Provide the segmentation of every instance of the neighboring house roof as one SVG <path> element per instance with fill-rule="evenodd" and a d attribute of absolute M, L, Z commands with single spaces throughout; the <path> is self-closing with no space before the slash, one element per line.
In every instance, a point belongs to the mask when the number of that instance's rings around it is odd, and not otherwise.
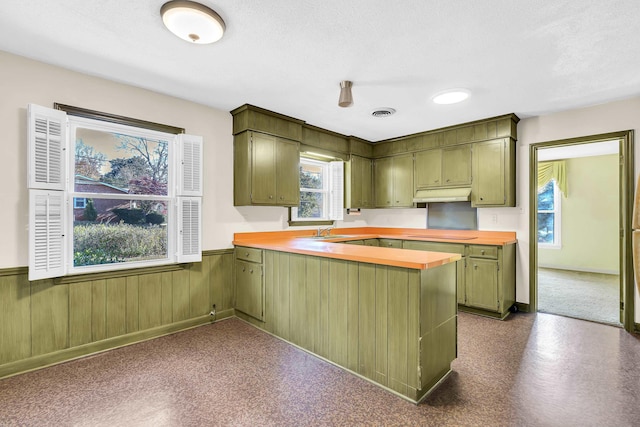
<path fill-rule="evenodd" d="M 128 189 L 121 188 L 107 183 L 103 182 L 79 174 L 75 174 L 75 186 L 82 185 L 89 185 L 100 186 L 115 190 L 124 194 L 128 194 Z"/>

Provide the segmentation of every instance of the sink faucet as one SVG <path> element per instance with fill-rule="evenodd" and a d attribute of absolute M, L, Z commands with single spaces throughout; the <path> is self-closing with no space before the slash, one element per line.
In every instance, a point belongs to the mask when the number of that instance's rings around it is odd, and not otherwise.
<path fill-rule="evenodd" d="M 330 226 L 326 228 L 318 228 L 317 233 L 317 237 L 320 237 L 324 235 L 322 234 L 326 232 L 327 237 L 329 235 L 332 228 L 334 228 L 334 226 Z"/>

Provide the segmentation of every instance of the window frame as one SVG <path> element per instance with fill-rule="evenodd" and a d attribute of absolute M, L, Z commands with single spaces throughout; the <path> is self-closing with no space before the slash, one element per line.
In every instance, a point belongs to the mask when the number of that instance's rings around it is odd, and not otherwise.
<path fill-rule="evenodd" d="M 539 202 L 537 205 L 538 207 L 537 214 L 553 214 L 554 220 L 553 243 L 543 243 L 537 242 L 539 249 L 562 249 L 561 238 L 561 199 L 559 187 L 555 179 L 552 179 L 548 182 L 552 183 L 553 188 L 554 208 L 553 210 L 539 209 Z M 538 228 L 540 225 L 538 221 Z"/>
<path fill-rule="evenodd" d="M 202 137 L 184 134 L 184 129 L 54 103 L 54 110 L 29 103 L 28 108 L 29 174 L 28 185 L 30 197 L 29 232 L 29 280 L 85 274 L 106 271 L 125 270 L 191 262 L 202 261 L 202 161 L 203 141 Z M 73 248 L 74 212 L 78 211 L 75 200 L 88 198 L 134 201 L 146 200 L 166 203 L 166 221 L 167 245 L 166 256 L 160 258 L 83 266 L 74 266 Z M 76 131 L 79 127 L 111 133 L 118 133 L 167 142 L 167 195 L 159 195 L 99 193 L 75 191 L 75 157 Z M 62 206 L 62 216 L 56 214 L 58 206 Z"/>
<path fill-rule="evenodd" d="M 87 198 L 85 197 L 73 197 L 73 209 L 85 209 L 86 207 Z M 82 201 L 82 206 L 78 206 L 78 201 Z"/>
<path fill-rule="evenodd" d="M 289 210 L 289 226 L 296 226 L 327 225 L 335 225 L 336 220 L 343 220 L 342 212 L 344 209 L 344 163 L 342 160 L 332 161 L 324 161 L 309 157 L 300 156 L 300 164 L 307 164 L 321 167 L 323 175 L 323 189 L 312 189 L 300 187 L 300 193 L 305 192 L 324 193 L 323 216 L 320 218 L 302 218 L 298 216 L 298 207 L 291 207 Z M 333 206 L 336 204 L 340 206 Z"/>

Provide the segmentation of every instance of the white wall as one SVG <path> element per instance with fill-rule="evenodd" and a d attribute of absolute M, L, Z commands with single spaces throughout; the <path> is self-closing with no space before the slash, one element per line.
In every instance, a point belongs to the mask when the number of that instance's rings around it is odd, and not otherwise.
<path fill-rule="evenodd" d="M 529 181 L 528 171 L 529 159 L 529 145 L 533 143 L 614 132 L 619 131 L 634 130 L 640 128 L 640 96 L 630 99 L 603 104 L 587 108 L 568 111 L 521 120 L 518 126 L 518 175 L 519 179 L 517 185 L 518 195 L 528 195 Z M 527 197 L 521 197 L 519 203 L 525 215 L 520 222 L 517 232 L 519 243 L 519 259 L 528 259 L 529 253 L 528 228 L 529 203 Z M 517 300 L 524 302 L 529 302 L 528 287 L 529 263 L 521 263 L 517 275 Z M 640 323 L 640 298 L 636 287 L 635 316 L 635 321 Z M 640 165 L 640 140 L 636 137 L 634 159 L 636 165 Z M 639 168 L 636 166 L 636 181 Z"/>
<path fill-rule="evenodd" d="M 0 268 L 26 266 L 28 262 L 27 230 L 28 222 L 26 107 L 30 102 L 51 108 L 55 102 L 186 128 L 186 132 L 204 136 L 203 250 L 229 248 L 235 231 L 281 229 L 286 222 L 286 210 L 282 208 L 233 208 L 233 160 L 232 116 L 227 112 L 172 97 L 51 66 L 0 51 L 0 127 L 3 131 L 0 171 L 2 206 L 0 210 L 0 233 L 3 243 L 0 249 Z"/>
<path fill-rule="evenodd" d="M 274 207 L 233 207 L 233 157 L 232 118 L 229 113 L 191 102 L 30 60 L 0 51 L 0 126 L 4 132 L 0 162 L 0 182 L 4 183 L 1 192 L 3 204 L 0 214 L 0 233 L 4 241 L 0 251 L 0 269 L 27 265 L 27 248 L 28 200 L 26 186 L 27 153 L 26 144 L 26 104 L 33 103 L 50 107 L 56 102 L 182 127 L 189 133 L 203 135 L 205 142 L 204 151 L 203 250 L 230 248 L 234 232 L 287 229 L 287 209 Z M 640 97 L 592 107 L 521 120 L 518 127 L 517 171 L 517 208 L 479 209 L 479 228 L 485 230 L 516 231 L 519 240 L 517 258 L 517 302 L 529 303 L 528 172 L 529 144 L 546 141 L 640 128 Z M 380 226 L 425 228 L 425 209 L 382 209 L 378 210 L 363 210 L 362 216 L 346 217 L 338 226 Z M 640 298 L 636 298 L 636 322 L 640 322 Z M 635 161 L 640 165 L 640 156 L 637 148 Z"/>

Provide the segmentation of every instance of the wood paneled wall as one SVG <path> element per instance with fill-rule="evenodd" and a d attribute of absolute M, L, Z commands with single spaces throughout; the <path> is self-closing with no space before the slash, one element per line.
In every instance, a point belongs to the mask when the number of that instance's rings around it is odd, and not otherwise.
<path fill-rule="evenodd" d="M 104 350 L 159 336 L 210 322 L 210 310 L 216 304 L 217 320 L 234 315 L 233 249 L 205 252 L 200 263 L 85 275 L 28 282 L 26 268 L 0 270 L 0 378 Z"/>

